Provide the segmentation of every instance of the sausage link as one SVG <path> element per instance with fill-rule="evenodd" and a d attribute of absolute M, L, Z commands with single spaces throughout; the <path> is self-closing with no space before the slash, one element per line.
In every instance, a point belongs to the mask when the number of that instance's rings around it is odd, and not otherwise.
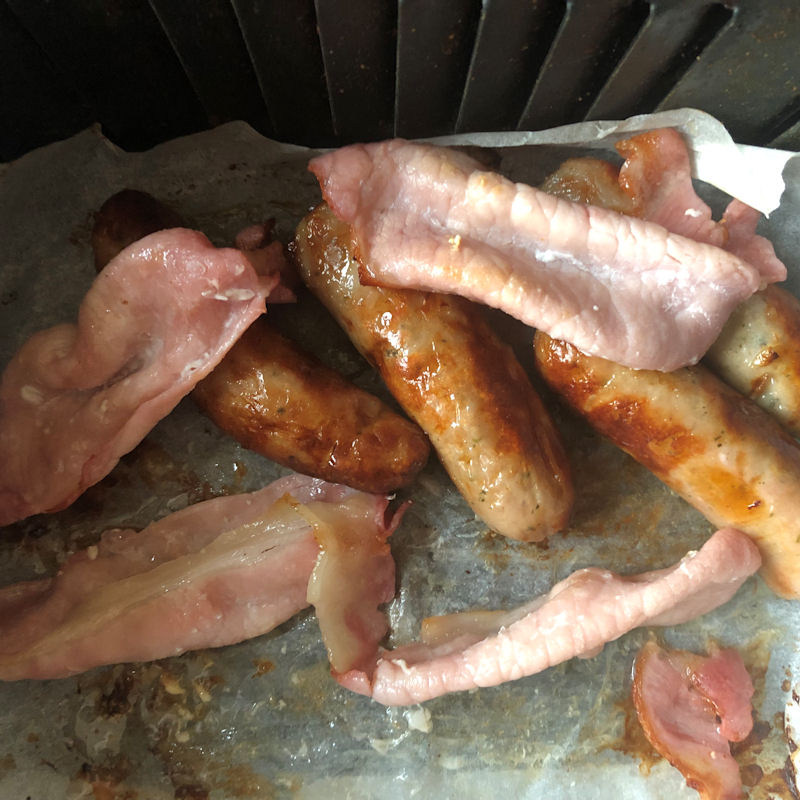
<path fill-rule="evenodd" d="M 536 361 L 544 379 L 599 431 L 649 469 L 718 527 L 733 526 L 749 534 L 759 547 L 763 558 L 762 577 L 776 593 L 792 599 L 800 596 L 800 445 L 768 414 L 700 366 L 684 368 L 670 373 L 630 369 L 600 358 L 587 356 L 569 344 L 537 332 L 534 342 Z"/>
<path fill-rule="evenodd" d="M 295 471 L 373 493 L 385 493 L 409 484 L 429 459 L 430 444 L 418 426 L 390 409 L 382 400 L 359 388 L 284 337 L 262 318 L 246 331 L 211 374 L 194 388 L 192 395 L 199 408 L 223 430 L 247 448 Z M 168 225 L 183 225 L 178 214 L 147 193 L 125 189 L 107 200 L 95 217 L 92 241 L 98 271 L 127 245 Z M 236 242 L 253 260 L 276 261 L 264 226 L 254 226 L 241 233 Z"/>
<path fill-rule="evenodd" d="M 567 461 L 559 436 L 524 371 L 509 348 L 497 338 L 476 307 L 460 298 L 419 291 L 391 290 L 361 285 L 350 227 L 341 221 L 323 204 L 299 223 L 294 249 L 302 279 L 335 316 L 357 348 L 378 370 L 398 402 L 429 436 L 448 474 L 477 515 L 495 530 L 513 538 L 536 541 L 565 526 L 574 497 Z"/>
<path fill-rule="evenodd" d="M 149 234 L 165 229 L 185 226 L 183 219 L 178 213 L 147 193 L 138 190 L 124 189 L 108 198 L 95 214 L 91 240 L 95 263 L 95 269 L 99 273 L 108 262 L 129 245 Z"/>
<path fill-rule="evenodd" d="M 378 398 L 360 389 L 279 334 L 266 320 L 260 319 L 247 330 L 216 369 L 194 389 L 193 398 L 202 411 L 221 428 L 246 447 L 298 472 L 346 484 L 354 488 L 375 493 L 384 493 L 408 484 L 426 463 L 429 452 L 428 440 L 415 424 L 395 413 Z"/>
<path fill-rule="evenodd" d="M 780 287 L 772 285 L 753 296 L 735 309 L 718 338 L 705 356 L 705 363 L 727 383 L 771 413 L 795 436 L 800 436 L 800 301 L 793 295 Z"/>

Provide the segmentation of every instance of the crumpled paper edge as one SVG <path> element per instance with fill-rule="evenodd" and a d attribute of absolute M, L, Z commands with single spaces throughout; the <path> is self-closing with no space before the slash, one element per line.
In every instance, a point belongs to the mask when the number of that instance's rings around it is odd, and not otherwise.
<path fill-rule="evenodd" d="M 607 120 L 576 123 L 540 131 L 484 132 L 441 136 L 417 140 L 444 146 L 467 145 L 490 148 L 505 148 L 532 145 L 558 145 L 605 149 L 613 149 L 614 142 L 621 138 L 661 127 L 673 127 L 681 132 L 688 144 L 693 176 L 740 200 L 768 216 L 779 207 L 786 185 L 783 174 L 788 162 L 799 156 L 800 152 L 738 144 L 733 139 L 723 124 L 709 113 L 691 107 L 634 116 L 623 120 Z M 324 149 L 308 148 L 281 142 L 275 142 L 284 152 L 313 151 L 324 153 Z M 98 125 L 89 128 L 113 150 L 120 149 L 102 136 Z M 244 125 L 258 137 L 263 138 L 246 123 L 234 122 L 221 126 L 216 130 Z M 169 147 L 191 137 L 182 137 L 157 145 L 154 149 Z M 16 162 L 0 164 L 0 180 L 8 168 Z M 31 154 L 25 154 L 19 160 L 27 159 Z"/>
<path fill-rule="evenodd" d="M 689 148 L 694 177 L 711 185 L 744 202 L 768 216 L 779 207 L 785 187 L 783 173 L 788 161 L 800 154 L 790 151 L 737 144 L 722 123 L 710 114 L 696 109 L 685 108 L 635 116 L 621 121 L 597 121 L 571 124 L 543 131 L 525 132 L 464 134 L 431 138 L 424 141 L 440 145 L 471 145 L 483 147 L 512 147 L 530 145 L 567 145 L 602 148 L 609 148 L 616 139 L 661 127 L 673 127 L 682 133 Z"/>

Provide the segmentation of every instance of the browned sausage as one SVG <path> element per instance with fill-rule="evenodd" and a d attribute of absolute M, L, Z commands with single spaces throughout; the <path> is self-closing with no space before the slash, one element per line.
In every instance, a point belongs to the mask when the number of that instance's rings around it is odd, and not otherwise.
<path fill-rule="evenodd" d="M 540 539 L 567 524 L 573 496 L 567 462 L 558 434 L 527 377 L 509 348 L 496 337 L 476 307 L 459 298 L 425 292 L 385 289 L 360 285 L 350 228 L 322 204 L 300 223 L 295 241 L 300 276 L 332 312 L 362 354 L 373 363 L 402 407 L 427 432 L 447 472 L 477 515 L 498 532 L 523 540 Z"/>
<path fill-rule="evenodd" d="M 261 319 L 242 336 L 212 373 L 191 394 L 203 412 L 244 446 L 296 471 L 370 492 L 384 493 L 408 484 L 426 463 L 430 448 L 429 442 L 418 426 L 391 410 L 383 401 L 360 389 L 298 347 Z M 97 215 L 93 239 L 96 263 L 100 269 L 128 243 L 161 228 L 166 220 L 180 220 L 176 214 L 146 193 L 126 190 L 108 200 Z M 245 248 L 258 271 L 262 260 L 271 268 L 280 254 L 266 236 L 269 226 L 253 226 L 236 241 Z"/>
<path fill-rule="evenodd" d="M 161 230 L 177 227 L 184 227 L 184 222 L 178 213 L 147 193 L 131 189 L 125 189 L 109 197 L 95 214 L 91 238 L 96 270 L 100 272 L 107 263 L 127 246 L 149 234 Z"/>
<path fill-rule="evenodd" d="M 306 355 L 262 318 L 248 329 L 217 368 L 194 389 L 193 398 L 206 415 L 244 446 L 296 471 L 377 493 L 384 493 L 408 484 L 425 464 L 429 453 L 429 442 L 416 425 L 394 413 L 378 398 L 360 389 L 310 355 Z"/>
<path fill-rule="evenodd" d="M 749 298 L 734 311 L 717 339 L 705 356 L 706 364 L 727 383 L 749 397 L 772 414 L 795 436 L 800 436 L 800 302 L 796 297 L 780 287 L 773 285 Z"/>
<path fill-rule="evenodd" d="M 640 462 L 719 527 L 733 526 L 749 534 L 759 547 L 763 560 L 762 575 L 771 588 L 782 596 L 800 598 L 800 445 L 768 414 L 699 365 L 668 373 L 631 369 L 600 358 L 587 356 L 571 345 L 537 332 L 535 339 L 536 360 L 544 379 L 600 432 Z"/>

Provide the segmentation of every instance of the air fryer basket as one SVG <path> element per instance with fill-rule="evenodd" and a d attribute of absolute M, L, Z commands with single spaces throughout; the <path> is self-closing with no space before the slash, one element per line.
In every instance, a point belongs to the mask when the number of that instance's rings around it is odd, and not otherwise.
<path fill-rule="evenodd" d="M 708 111 L 725 123 L 738 142 L 796 148 L 800 142 L 800 79 L 796 45 L 800 36 L 800 6 L 791 0 L 532 0 L 207 0 L 203 2 L 112 0 L 6 0 L 0 4 L 1 99 L 0 162 L 100 121 L 106 136 L 125 149 L 138 150 L 230 120 L 243 119 L 264 135 L 303 145 L 324 146 L 396 135 L 414 137 L 482 130 L 541 129 L 586 119 L 612 119 L 655 110 L 689 106 Z"/>

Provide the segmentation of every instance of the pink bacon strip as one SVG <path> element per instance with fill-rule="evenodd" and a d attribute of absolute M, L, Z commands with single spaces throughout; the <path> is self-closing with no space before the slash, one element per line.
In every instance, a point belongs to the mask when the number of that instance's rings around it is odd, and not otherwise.
<path fill-rule="evenodd" d="M 754 690 L 751 680 L 737 651 L 716 649 L 707 657 L 683 651 L 668 651 L 649 641 L 636 658 L 632 693 L 638 718 L 648 739 L 655 749 L 682 773 L 691 787 L 697 789 L 704 800 L 739 800 L 743 795 L 739 766 L 731 754 L 728 742 L 745 740 L 753 725 L 751 700 Z"/>
<path fill-rule="evenodd" d="M 699 616 L 728 601 L 762 562 L 756 547 L 746 535 L 730 527 L 716 532 L 699 551 L 690 553 L 671 568 L 625 577 L 596 567 L 580 570 L 555 586 L 547 595 L 513 611 L 453 614 L 442 622 L 428 621 L 423 626 L 423 641 L 381 653 L 373 676 L 357 671 L 338 676 L 341 684 L 387 705 L 407 705 L 422 702 L 447 693 L 495 685 L 528 676 L 576 656 L 593 656 L 607 643 L 642 625 L 676 625 Z M 426 628 L 435 634 L 426 639 Z"/>
<path fill-rule="evenodd" d="M 0 680 L 63 677 L 105 664 L 163 658 L 190 650 L 231 644 L 266 633 L 314 601 L 326 645 L 339 669 L 370 669 L 387 624 L 376 624 L 377 608 L 394 584 L 394 564 L 386 540 L 399 523 L 403 509 L 386 519 L 388 498 L 294 474 L 253 493 L 223 497 L 197 504 L 155 522 L 142 531 L 115 530 L 105 533 L 99 545 L 71 556 L 55 577 L 10 586 L 0 591 Z M 314 596 L 309 599 L 310 580 L 314 585 Z"/>
<path fill-rule="evenodd" d="M 486 171 L 465 155 L 444 148 L 394 141 L 350 146 L 313 159 L 310 164 L 334 213 L 353 226 L 365 268 L 364 282 L 458 294 L 499 308 L 554 337 L 570 341 L 580 349 L 637 368 L 669 370 L 697 361 L 713 342 L 733 308 L 767 282 L 784 279 L 786 270 L 780 262 L 749 264 L 724 249 L 671 233 L 659 224 L 561 199 Z"/>
<path fill-rule="evenodd" d="M 222 358 L 245 329 L 265 310 L 265 297 L 280 276 L 258 277 L 243 253 L 233 249 L 216 249 L 204 235 L 183 228 L 153 233 L 122 251 L 96 278 L 80 307 L 77 324 L 63 324 L 36 334 L 19 350 L 2 375 L 0 398 L 0 526 L 34 514 L 62 509 L 111 471 L 121 456 L 133 449 Z"/>

